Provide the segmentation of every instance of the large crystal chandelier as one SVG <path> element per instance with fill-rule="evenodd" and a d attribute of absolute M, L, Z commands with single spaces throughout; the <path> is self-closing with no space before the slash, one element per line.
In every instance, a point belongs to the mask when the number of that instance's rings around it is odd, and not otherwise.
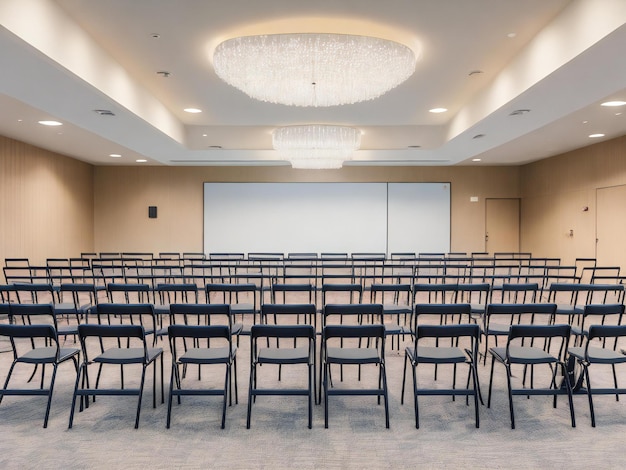
<path fill-rule="evenodd" d="M 315 124 L 313 125 L 295 125 L 275 129 L 272 136 L 273 146 L 283 159 L 290 161 L 293 168 L 302 169 L 334 169 L 341 168 L 345 160 L 349 160 L 353 152 L 360 147 L 361 135 L 360 130 L 349 127 L 330 125 Z"/>
<path fill-rule="evenodd" d="M 227 40 L 218 45 L 214 53 L 213 62 L 216 73 L 222 80 L 258 100 L 286 105 L 322 107 L 355 103 L 377 98 L 405 81 L 414 73 L 416 61 L 415 54 L 409 47 L 393 41 L 372 37 L 341 34 L 321 34 L 303 33 L 299 34 L 277 34 L 239 37 Z"/>

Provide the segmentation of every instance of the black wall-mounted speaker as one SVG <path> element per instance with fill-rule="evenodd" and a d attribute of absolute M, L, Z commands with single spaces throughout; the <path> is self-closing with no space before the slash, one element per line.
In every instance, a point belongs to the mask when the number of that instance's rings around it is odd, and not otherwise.
<path fill-rule="evenodd" d="M 149 218 L 157 218 L 157 206 L 149 206 L 148 209 L 148 214 Z"/>

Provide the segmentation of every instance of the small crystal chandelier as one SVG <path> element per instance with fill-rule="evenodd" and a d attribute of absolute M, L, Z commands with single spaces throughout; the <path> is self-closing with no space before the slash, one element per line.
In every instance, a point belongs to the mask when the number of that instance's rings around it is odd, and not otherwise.
<path fill-rule="evenodd" d="M 350 159 L 353 152 L 360 147 L 361 135 L 360 130 L 349 127 L 330 125 L 313 124 L 315 125 L 295 125 L 275 129 L 272 136 L 273 146 L 279 153 L 283 159 L 290 161 L 293 168 L 302 169 L 337 169 L 342 167 L 344 161 Z"/>
<path fill-rule="evenodd" d="M 227 40 L 218 45 L 214 53 L 213 62 L 216 73 L 222 80 L 258 100 L 287 105 L 309 107 L 323 107 L 355 103 L 377 98 L 407 80 L 415 72 L 416 58 L 414 53 L 409 47 L 393 41 L 372 37 L 341 34 L 277 34 L 239 37 Z"/>

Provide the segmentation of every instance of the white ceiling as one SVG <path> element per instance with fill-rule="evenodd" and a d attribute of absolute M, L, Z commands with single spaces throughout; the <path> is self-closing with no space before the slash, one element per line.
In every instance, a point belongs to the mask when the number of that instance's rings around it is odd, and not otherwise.
<path fill-rule="evenodd" d="M 99 165 L 135 165 L 135 159 L 144 158 L 154 165 L 282 165 L 271 148 L 271 129 L 290 124 L 323 123 L 355 126 L 363 131 L 362 146 L 349 165 L 387 165 L 522 164 L 626 134 L 626 108 L 602 108 L 599 103 L 611 99 L 626 100 L 626 62 L 622 56 L 626 41 L 626 0 L 318 0 L 311 2 L 292 0 L 105 0 L 0 0 L 0 134 Z M 279 32 L 326 32 L 366 34 L 397 40 L 421 51 L 414 76 L 382 97 L 368 102 L 325 108 L 303 108 L 257 102 L 218 79 L 211 65 L 212 50 L 221 40 L 241 35 Z M 49 128 L 36 124 L 41 119 L 57 119 L 65 125 Z M 111 110 L 116 116 L 99 116 L 95 109 Z M 183 112 L 188 106 L 204 110 L 198 115 Z M 428 113 L 434 107 L 449 108 L 445 114 Z M 517 109 L 530 109 L 527 114 L 510 116 Z M 591 133 L 604 133 L 603 139 L 589 139 Z M 158 74 L 160 70 L 171 73 L 167 79 Z"/>

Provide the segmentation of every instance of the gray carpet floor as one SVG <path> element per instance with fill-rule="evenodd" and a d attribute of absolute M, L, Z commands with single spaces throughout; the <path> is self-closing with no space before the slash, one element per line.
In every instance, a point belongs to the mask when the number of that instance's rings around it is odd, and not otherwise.
<path fill-rule="evenodd" d="M 597 427 L 591 428 L 586 395 L 574 396 L 577 428 L 571 428 L 566 397 L 560 397 L 558 407 L 553 410 L 551 397 L 514 397 L 518 429 L 510 430 L 504 368 L 496 366 L 492 407 L 480 406 L 480 429 L 474 427 L 473 406 L 466 406 L 463 398 L 452 401 L 450 397 L 420 397 L 420 429 L 415 428 L 410 388 L 404 406 L 400 402 L 405 341 L 400 352 L 387 346 L 387 368 L 390 396 L 391 429 L 385 429 L 383 407 L 377 405 L 375 397 L 330 397 L 330 429 L 324 429 L 324 406 L 315 406 L 313 429 L 307 429 L 305 397 L 259 397 L 252 411 L 252 429 L 246 429 L 249 340 L 243 337 L 238 352 L 239 403 L 228 408 L 225 430 L 220 429 L 221 402 L 219 397 L 186 397 L 181 405 L 174 404 L 171 430 L 165 428 L 167 406 L 159 403 L 152 409 L 151 371 L 148 375 L 139 430 L 133 429 L 136 400 L 130 397 L 101 397 L 87 410 L 76 415 L 73 429 L 67 429 L 75 372 L 70 362 L 60 365 L 48 428 L 42 429 L 45 397 L 6 397 L 0 405 L 0 469 L 181 468 L 253 468 L 272 469 L 295 468 L 495 468 L 604 468 L 625 468 L 624 445 L 626 432 L 626 397 L 603 396 L 595 398 Z M 433 380 L 433 368 L 425 367 L 420 373 L 420 383 L 441 387 L 450 377 L 451 369 L 440 369 L 437 384 Z M 283 384 L 303 384 L 306 378 L 304 369 L 294 366 L 285 370 Z M 206 368 L 202 376 L 212 384 L 222 385 L 222 368 Z M 482 389 L 486 403 L 490 363 L 478 366 Z M 260 377 L 270 385 L 278 385 L 276 370 L 263 366 Z M 356 369 L 346 368 L 343 385 L 335 378 L 337 387 L 356 382 Z M 0 377 L 4 380 L 10 360 L 10 352 L 0 355 Z M 162 342 L 165 352 L 165 384 L 169 385 L 170 356 L 166 342 Z M 25 367 L 15 375 L 16 383 L 25 383 L 32 369 Z M 104 381 L 115 384 L 119 374 L 117 369 L 105 372 Z M 600 382 L 610 379 L 610 370 L 599 370 L 594 377 Z M 376 371 L 364 371 L 363 384 L 375 377 Z M 625 367 L 618 378 L 626 383 Z M 4 341 L 0 348 L 6 350 L 8 343 Z"/>

